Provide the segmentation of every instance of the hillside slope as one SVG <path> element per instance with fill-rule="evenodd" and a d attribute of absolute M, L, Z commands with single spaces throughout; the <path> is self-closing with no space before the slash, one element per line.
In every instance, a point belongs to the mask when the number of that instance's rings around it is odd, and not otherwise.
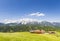
<path fill-rule="evenodd" d="M 52 34 L 34 34 L 27 32 L 17 32 L 13 33 L 0 33 L 0 41 L 60 41 L 60 35 L 58 38 L 56 35 Z"/>

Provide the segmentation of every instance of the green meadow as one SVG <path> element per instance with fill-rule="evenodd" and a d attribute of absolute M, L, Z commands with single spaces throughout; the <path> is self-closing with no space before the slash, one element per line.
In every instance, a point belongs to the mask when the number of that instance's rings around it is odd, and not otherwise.
<path fill-rule="evenodd" d="M 0 32 L 0 41 L 60 41 L 60 33 L 54 34 L 47 34 L 49 33 L 41 34 L 35 34 L 27 32 L 20 32 L 8 33 L 4 33 Z"/>

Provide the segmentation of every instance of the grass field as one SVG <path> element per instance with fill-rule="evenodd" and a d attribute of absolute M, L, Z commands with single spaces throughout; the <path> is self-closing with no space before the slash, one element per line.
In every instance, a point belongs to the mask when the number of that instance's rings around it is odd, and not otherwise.
<path fill-rule="evenodd" d="M 46 34 L 48 33 L 44 34 L 34 34 L 27 32 L 17 32 L 13 33 L 0 33 L 0 41 L 60 41 L 60 36 L 59 36 L 56 34 Z M 58 34 L 59 34 L 59 33 L 58 32 Z"/>

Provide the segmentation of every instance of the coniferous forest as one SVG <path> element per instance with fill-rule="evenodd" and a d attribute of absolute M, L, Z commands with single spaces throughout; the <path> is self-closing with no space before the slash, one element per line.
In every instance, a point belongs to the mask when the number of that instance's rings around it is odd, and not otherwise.
<path fill-rule="evenodd" d="M 10 23 L 6 24 L 0 23 L 0 32 L 29 32 L 31 30 L 41 30 L 42 29 L 46 31 L 60 31 L 60 26 L 54 25 L 46 22 L 45 24 L 43 23 L 44 24 L 39 24 L 34 22 L 34 24 L 30 23 L 24 24 L 18 23 L 20 24 L 14 23 Z"/>

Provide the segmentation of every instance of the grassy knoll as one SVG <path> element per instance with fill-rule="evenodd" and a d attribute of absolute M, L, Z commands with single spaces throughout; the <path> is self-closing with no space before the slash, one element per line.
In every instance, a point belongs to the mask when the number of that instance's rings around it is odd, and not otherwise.
<path fill-rule="evenodd" d="M 27 32 L 16 32 L 14 33 L 0 33 L 0 41 L 60 41 L 60 38 L 59 33 L 55 34 L 34 34 Z"/>

